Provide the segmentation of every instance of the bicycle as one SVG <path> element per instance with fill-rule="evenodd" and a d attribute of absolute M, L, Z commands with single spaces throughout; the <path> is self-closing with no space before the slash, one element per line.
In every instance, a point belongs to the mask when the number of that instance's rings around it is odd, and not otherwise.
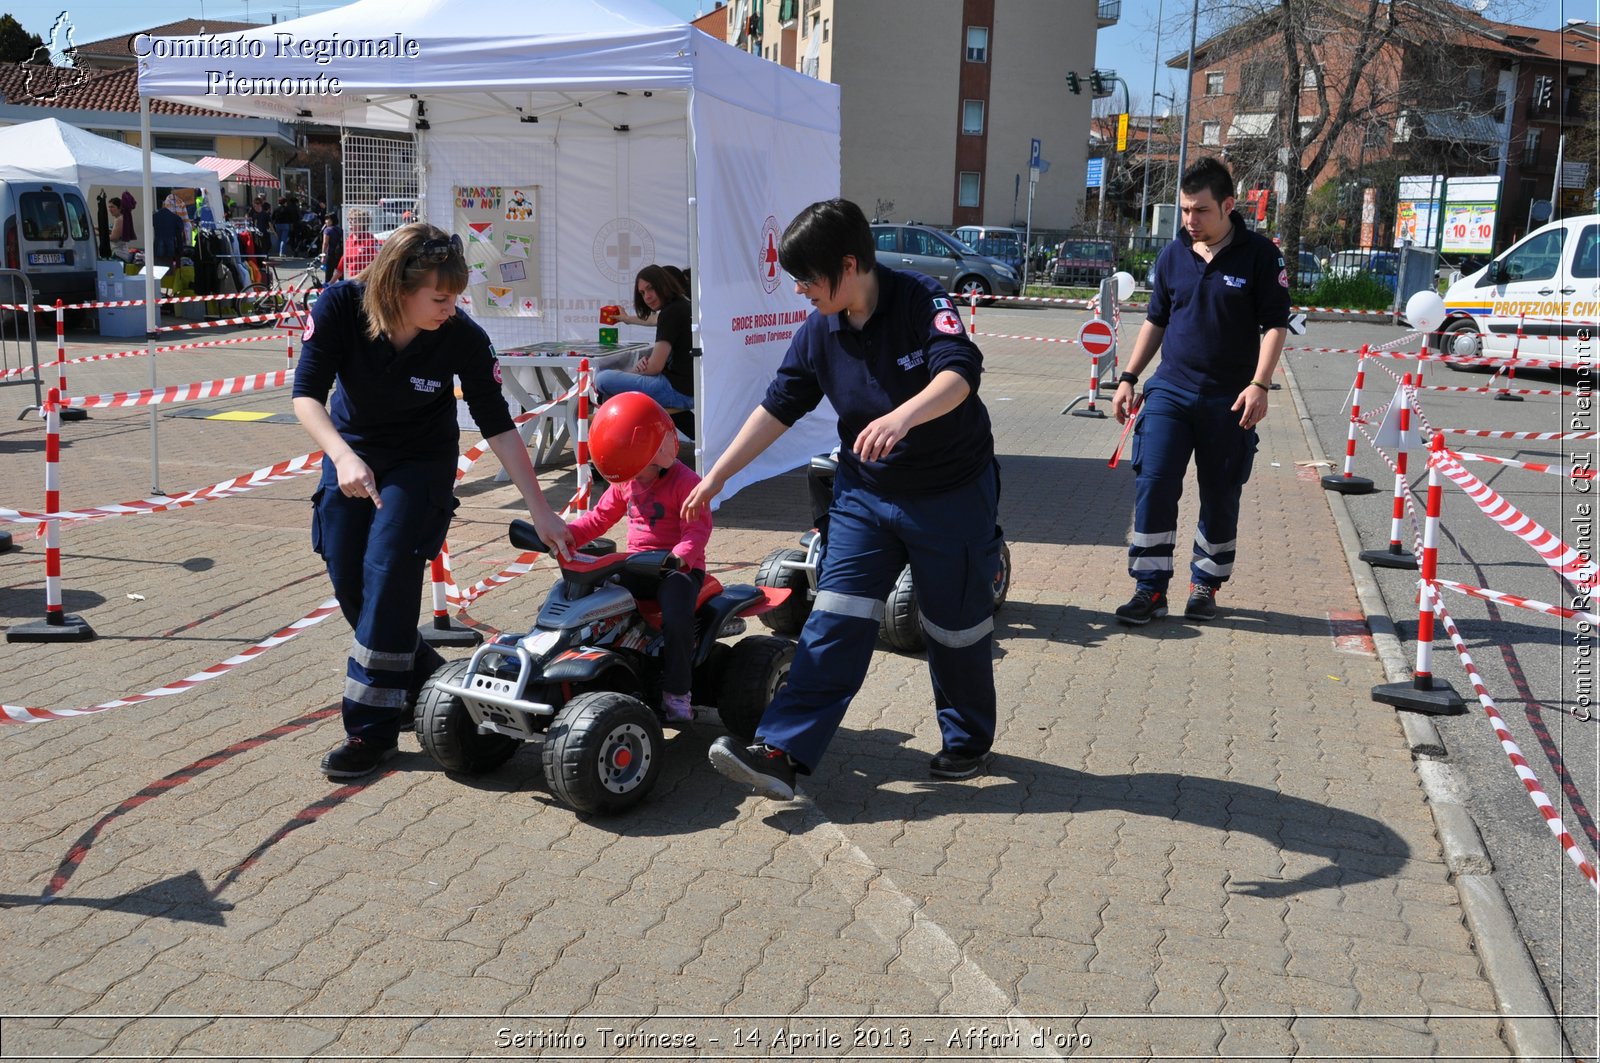
<path fill-rule="evenodd" d="M 265 321 L 260 324 L 281 325 L 292 299 L 302 320 L 309 318 L 311 307 L 324 286 L 321 261 L 319 257 L 290 271 L 285 260 L 259 259 L 258 263 L 264 278 L 261 283 L 252 284 L 237 296 L 237 305 L 241 315 L 271 315 L 271 322 Z"/>

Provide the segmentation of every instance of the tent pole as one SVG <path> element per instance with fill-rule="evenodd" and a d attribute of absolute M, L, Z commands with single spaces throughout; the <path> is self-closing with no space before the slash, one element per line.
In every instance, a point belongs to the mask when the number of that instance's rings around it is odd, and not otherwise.
<path fill-rule="evenodd" d="M 152 139 L 149 96 L 140 95 L 140 120 L 142 165 L 143 223 L 145 234 L 145 264 L 144 268 L 146 339 L 151 390 L 157 389 L 155 333 L 158 321 L 158 307 L 156 301 L 159 291 L 155 278 L 156 267 L 152 237 L 153 216 Z M 158 406 L 153 404 L 150 409 L 151 471 L 151 494 L 163 494 L 159 486 Z"/>
<path fill-rule="evenodd" d="M 687 167 L 688 257 L 690 272 L 690 294 L 692 313 L 692 337 L 691 348 L 694 353 L 695 401 L 693 413 L 695 428 L 694 451 L 694 467 L 697 474 L 704 476 L 706 469 L 704 446 L 706 389 L 701 325 L 702 303 L 695 289 L 702 276 L 699 259 L 695 126 L 694 118 L 695 90 L 692 82 L 688 90 L 687 111 Z"/>

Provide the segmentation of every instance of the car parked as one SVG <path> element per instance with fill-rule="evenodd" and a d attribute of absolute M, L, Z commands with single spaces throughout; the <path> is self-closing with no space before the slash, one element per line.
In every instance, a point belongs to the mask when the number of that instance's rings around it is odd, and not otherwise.
<path fill-rule="evenodd" d="M 1307 250 L 1301 250 L 1297 256 L 1297 286 L 1303 288 L 1314 288 L 1322 281 L 1324 274 L 1323 267 L 1314 254 Z"/>
<path fill-rule="evenodd" d="M 1336 278 L 1352 277 L 1358 274 L 1366 274 L 1391 292 L 1397 287 L 1399 254 L 1395 251 L 1346 250 L 1331 256 L 1326 275 Z"/>
<path fill-rule="evenodd" d="M 980 226 L 961 226 L 951 233 L 955 238 L 980 253 L 996 259 L 1008 265 L 1020 276 L 1024 262 L 1024 233 L 1014 227 Z"/>
<path fill-rule="evenodd" d="M 1020 279 L 1012 268 L 1001 261 L 979 253 L 948 234 L 927 226 L 912 224 L 873 224 L 872 229 L 879 261 L 888 266 L 922 273 L 938 281 L 953 295 L 965 302 L 972 297 L 986 299 L 992 296 L 1014 296 L 1020 291 Z"/>
<path fill-rule="evenodd" d="M 1058 245 L 1056 257 L 1051 267 L 1051 283 L 1055 285 L 1082 286 L 1095 287 L 1115 271 L 1116 255 L 1113 243 L 1109 240 L 1074 238 L 1062 242 Z"/>

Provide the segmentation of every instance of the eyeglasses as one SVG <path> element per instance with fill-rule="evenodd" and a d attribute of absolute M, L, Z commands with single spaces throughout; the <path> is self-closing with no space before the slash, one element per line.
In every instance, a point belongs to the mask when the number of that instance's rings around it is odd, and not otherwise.
<path fill-rule="evenodd" d="M 801 278 L 790 275 L 793 282 L 797 287 L 808 290 L 816 286 L 821 283 L 821 278 Z"/>
<path fill-rule="evenodd" d="M 463 246 L 460 236 L 453 234 L 447 238 L 434 238 L 425 240 L 415 252 L 408 258 L 408 264 L 436 265 L 444 262 L 453 254 L 464 257 Z"/>

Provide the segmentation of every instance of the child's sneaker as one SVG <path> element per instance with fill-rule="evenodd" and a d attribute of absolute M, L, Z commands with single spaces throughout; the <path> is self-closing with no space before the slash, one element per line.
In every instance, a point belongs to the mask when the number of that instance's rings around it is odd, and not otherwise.
<path fill-rule="evenodd" d="M 693 723 L 694 716 L 689 694 L 678 694 L 664 693 L 662 697 L 662 705 L 666 719 L 669 723 L 684 724 Z"/>

